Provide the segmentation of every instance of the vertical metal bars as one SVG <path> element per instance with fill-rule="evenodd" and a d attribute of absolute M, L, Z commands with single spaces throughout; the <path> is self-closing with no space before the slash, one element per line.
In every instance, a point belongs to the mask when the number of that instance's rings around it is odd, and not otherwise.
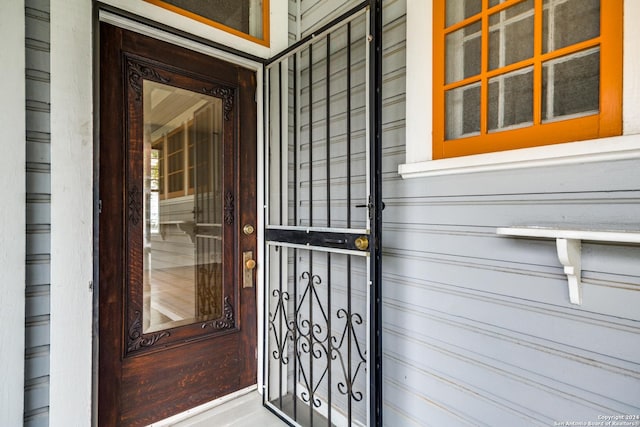
<path fill-rule="evenodd" d="M 297 83 L 298 79 L 298 71 L 297 66 L 298 54 L 292 56 L 293 74 L 293 130 L 292 134 L 293 138 L 293 201 L 294 205 L 293 210 L 294 226 L 298 225 L 298 196 L 297 192 L 298 172 L 297 154 L 298 152 L 298 97 L 298 87 Z M 293 279 L 294 309 L 294 319 L 298 319 L 298 305 L 297 301 L 298 289 L 298 281 Z M 298 274 L 298 265 L 296 261 L 298 254 L 298 249 L 293 248 L 293 277 L 296 278 Z M 293 420 L 297 419 L 297 399 L 293 399 Z M 294 376 L 298 369 L 298 360 L 295 356 L 293 359 L 293 368 Z M 298 335 L 295 328 L 292 333 L 292 339 L 294 343 L 298 341 Z M 297 396 L 297 382 L 293 381 L 293 396 Z"/>
<path fill-rule="evenodd" d="M 370 139 L 371 154 L 369 167 L 371 172 L 369 215 L 371 222 L 371 236 L 373 244 L 370 248 L 371 261 L 370 266 L 370 274 L 371 286 L 369 335 L 371 340 L 370 350 L 374 359 L 369 371 L 370 379 L 370 409 L 374 413 L 371 425 L 378 427 L 382 426 L 382 410 L 383 406 L 382 391 L 382 302 L 382 267 L 381 263 L 382 233 L 382 212 L 383 208 L 382 195 L 382 60 L 383 56 L 382 47 L 382 35 L 383 31 L 382 18 L 382 0 L 371 0 L 370 29 L 373 39 L 369 46 L 371 59 L 369 71 L 370 75 L 369 98 L 373 105 L 369 120 L 371 132 Z"/>
<path fill-rule="evenodd" d="M 379 135 L 372 126 L 371 111 L 380 92 L 371 89 L 372 75 L 371 29 L 369 2 L 363 2 L 350 12 L 279 55 L 267 65 L 265 87 L 269 121 L 266 127 L 269 158 L 266 165 L 267 199 L 265 294 L 265 405 L 289 424 L 304 426 L 363 426 L 376 424 L 379 408 L 372 405 L 371 391 L 380 389 L 370 384 L 377 349 L 372 332 L 372 315 L 380 312 L 371 308 L 372 300 L 380 301 L 372 292 L 371 259 L 375 245 L 370 224 L 376 211 L 370 205 L 380 197 L 370 194 L 376 180 L 369 171 L 378 148 L 371 145 Z"/>
<path fill-rule="evenodd" d="M 331 50 L 331 32 L 326 37 L 326 67 L 325 84 L 326 88 L 325 101 L 325 119 L 326 171 L 326 205 L 327 227 L 331 228 L 331 129 Z M 331 252 L 327 252 L 327 310 L 329 314 L 327 321 L 327 330 L 331 331 L 331 268 Z M 327 361 L 328 375 L 327 379 L 328 385 L 328 389 L 331 390 L 332 370 L 331 355 L 332 357 L 332 341 L 329 337 L 327 340 Z M 332 406 L 332 393 L 327 393 L 327 402 L 328 415 L 327 418 L 328 427 L 332 426 L 331 418 Z"/>

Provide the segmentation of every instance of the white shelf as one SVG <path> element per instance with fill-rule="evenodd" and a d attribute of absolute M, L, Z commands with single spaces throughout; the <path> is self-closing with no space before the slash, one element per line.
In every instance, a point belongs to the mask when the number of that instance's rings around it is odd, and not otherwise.
<path fill-rule="evenodd" d="M 527 226 L 525 227 L 502 227 L 497 229 L 497 234 L 502 235 L 518 237 L 545 238 L 557 239 L 558 238 L 594 241 L 601 241 L 621 243 L 635 243 L 640 244 L 640 231 L 606 230 L 591 230 L 562 228 L 542 227 Z"/>
<path fill-rule="evenodd" d="M 640 244 L 640 231 L 610 230 L 592 230 L 548 227 L 523 226 L 521 227 L 503 227 L 497 228 L 496 233 L 503 236 L 537 238 L 555 239 L 559 262 L 564 266 L 564 270 L 568 280 L 569 300 L 573 304 L 581 305 L 582 301 L 581 282 L 581 240 L 594 241 L 599 241 L 615 243 L 625 243 Z"/>

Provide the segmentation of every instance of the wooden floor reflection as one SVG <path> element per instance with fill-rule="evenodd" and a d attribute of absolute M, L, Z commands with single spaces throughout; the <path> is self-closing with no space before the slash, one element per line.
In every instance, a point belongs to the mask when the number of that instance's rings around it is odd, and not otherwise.
<path fill-rule="evenodd" d="M 195 266 L 183 266 L 151 269 L 151 271 L 145 271 L 144 282 L 144 297 L 145 333 L 218 318 L 222 315 L 222 288 L 221 265 L 213 263 L 200 266 L 201 272 L 198 285 Z"/>
<path fill-rule="evenodd" d="M 175 267 L 152 270 L 145 280 L 145 284 L 149 284 L 148 289 L 145 293 L 149 298 L 145 300 L 145 304 L 150 304 L 150 317 L 152 325 L 158 325 L 173 321 L 179 321 L 187 319 L 191 319 L 195 317 L 195 274 L 193 266 L 185 266 L 181 267 Z"/>

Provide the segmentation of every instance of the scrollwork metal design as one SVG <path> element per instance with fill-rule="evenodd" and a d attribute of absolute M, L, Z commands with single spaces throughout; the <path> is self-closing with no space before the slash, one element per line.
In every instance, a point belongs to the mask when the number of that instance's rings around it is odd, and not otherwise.
<path fill-rule="evenodd" d="M 287 342 L 289 338 L 289 334 L 293 332 L 285 322 L 286 330 L 283 337 L 280 337 L 277 332 L 275 321 L 283 316 L 286 318 L 286 304 L 290 297 L 288 292 L 276 289 L 272 293 L 273 297 L 277 298 L 276 307 L 273 313 L 269 312 L 269 329 L 273 332 L 275 345 L 276 349 L 272 353 L 273 360 L 281 360 L 284 365 L 289 364 L 289 358 L 286 349 Z"/>
<path fill-rule="evenodd" d="M 221 268 L 220 264 L 207 263 L 199 265 L 197 269 L 197 316 L 217 317 L 222 314 L 222 308 L 218 305 L 222 296 L 221 281 Z"/>
<path fill-rule="evenodd" d="M 355 339 L 356 333 L 353 325 L 361 325 L 363 322 L 361 315 L 354 313 L 350 313 L 344 309 L 337 310 L 337 317 L 346 320 L 339 342 L 337 337 L 331 337 L 335 345 L 332 355 L 332 360 L 339 358 L 344 377 L 343 381 L 338 382 L 337 387 L 341 394 L 348 395 L 356 401 L 361 401 L 364 397 L 362 392 L 358 391 L 354 391 L 353 386 L 361 369 L 365 369 L 366 363 L 365 353 L 361 348 L 359 341 Z M 357 360 L 355 371 L 349 364 L 350 360 L 345 364 L 342 352 L 343 345 L 349 345 L 349 341 L 352 349 L 355 344 Z"/>
<path fill-rule="evenodd" d="M 358 402 L 363 401 L 364 393 L 356 388 L 356 384 L 362 382 L 361 373 L 366 370 L 366 354 L 356 332 L 356 326 L 364 324 L 362 316 L 345 308 L 336 309 L 332 318 L 345 323 L 338 334 L 333 335 L 330 329 L 330 319 L 318 291 L 322 284 L 321 276 L 305 271 L 299 276 L 303 283 L 298 301 L 292 307 L 290 303 L 291 295 L 286 290 L 276 289 L 270 292 L 274 301 L 269 316 L 269 328 L 273 348 L 269 357 L 283 365 L 289 365 L 291 355 L 296 359 L 296 381 L 300 383 L 303 389 L 298 394 L 302 401 L 316 408 L 326 404 L 318 395 L 322 383 L 327 383 L 327 379 L 331 374 L 331 382 L 340 394 Z M 341 367 L 330 372 L 329 364 L 336 359 Z M 290 309 L 295 310 L 294 319 L 290 320 Z"/>
<path fill-rule="evenodd" d="M 296 311 L 298 315 L 292 326 L 295 327 L 298 340 L 295 344 L 299 363 L 299 374 L 305 389 L 300 394 L 301 399 L 317 408 L 322 405 L 321 399 L 317 396 L 317 392 L 328 372 L 328 363 L 320 370 L 320 377 L 312 375 L 313 368 L 305 369 L 302 360 L 305 355 L 310 359 L 318 361 L 323 359 L 327 361 L 331 351 L 330 332 L 328 326 L 329 320 L 317 288 L 323 284 L 320 275 L 313 275 L 309 272 L 302 272 L 301 277 L 306 283 Z M 309 307 L 310 314 L 308 319 L 302 317 L 302 313 L 305 306 Z M 319 321 L 311 315 L 319 312 L 320 316 Z"/>

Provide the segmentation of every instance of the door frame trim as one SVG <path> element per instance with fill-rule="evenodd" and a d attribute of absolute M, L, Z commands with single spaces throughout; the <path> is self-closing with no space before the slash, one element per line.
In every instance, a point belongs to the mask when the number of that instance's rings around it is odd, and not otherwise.
<path fill-rule="evenodd" d="M 256 73 L 256 143 L 257 147 L 256 160 L 257 186 L 256 191 L 257 221 L 256 230 L 264 230 L 264 173 L 263 169 L 264 161 L 264 116 L 260 113 L 263 109 L 263 61 L 259 58 L 248 55 L 233 54 L 233 49 L 222 49 L 198 41 L 196 35 L 192 38 L 161 29 L 161 23 L 156 26 L 146 24 L 124 15 L 132 15 L 128 12 L 116 13 L 114 8 L 104 9 L 99 2 L 94 10 L 94 49 L 93 53 L 94 65 L 94 149 L 94 205 L 96 209 L 94 216 L 94 250 L 93 283 L 99 283 L 99 213 L 99 185 L 100 121 L 99 83 L 100 55 L 99 24 L 103 22 L 168 43 L 195 51 L 248 69 Z M 263 296 L 264 282 L 260 269 L 264 262 L 264 253 L 258 249 L 256 283 L 257 349 L 257 374 L 256 381 L 258 392 L 262 392 L 263 367 L 261 362 L 264 352 L 263 326 L 264 318 Z M 94 286 L 92 317 L 93 321 L 92 376 L 92 425 L 97 425 L 98 403 L 99 355 L 99 295 L 98 288 Z M 257 231 L 257 248 L 264 248 L 264 233 Z M 202 411 L 209 409 L 208 405 L 219 399 L 197 407 Z M 191 415 L 195 415 L 195 408 L 188 411 Z"/>

